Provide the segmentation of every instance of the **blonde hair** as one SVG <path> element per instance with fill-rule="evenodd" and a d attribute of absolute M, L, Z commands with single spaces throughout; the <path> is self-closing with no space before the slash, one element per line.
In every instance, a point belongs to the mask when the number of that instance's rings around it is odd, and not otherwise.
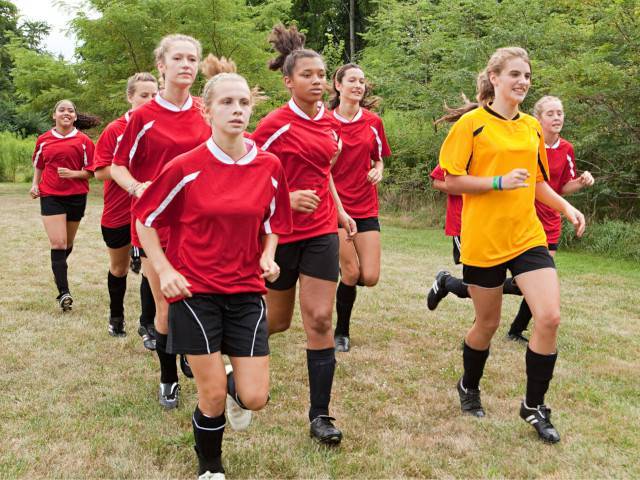
<path fill-rule="evenodd" d="M 478 74 L 476 82 L 476 97 L 477 103 L 468 101 L 464 96 L 465 102 L 461 107 L 451 108 L 445 104 L 445 109 L 448 113 L 434 122 L 437 124 L 444 121 L 453 122 L 460 118 L 463 114 L 480 106 L 485 106 L 495 99 L 495 90 L 493 85 L 490 80 L 490 74 L 500 74 L 508 61 L 514 58 L 519 58 L 523 60 L 531 67 L 531 63 L 527 51 L 520 47 L 504 47 L 498 49 L 493 53 L 488 62 L 486 67 Z"/>
<path fill-rule="evenodd" d="M 533 114 L 539 121 L 544 111 L 544 105 L 549 102 L 553 101 L 557 101 L 562 105 L 562 101 L 558 97 L 547 95 L 540 98 L 535 104 L 533 108 Z"/>
<path fill-rule="evenodd" d="M 202 47 L 199 41 L 192 37 L 187 35 L 181 34 L 171 34 L 162 38 L 154 52 L 155 59 L 156 63 L 164 61 L 164 57 L 170 48 L 173 43 L 180 41 L 188 42 L 195 46 L 197 51 L 197 55 L 198 59 L 202 58 Z"/>
<path fill-rule="evenodd" d="M 128 96 L 130 97 L 134 95 L 136 91 L 136 84 L 139 82 L 152 82 L 157 85 L 158 82 L 154 75 L 148 72 L 140 72 L 136 73 L 128 78 L 127 83 L 126 91 Z"/>
<path fill-rule="evenodd" d="M 248 82 L 244 77 L 237 73 L 237 68 L 234 61 L 225 57 L 217 57 L 210 53 L 201 63 L 200 69 L 204 76 L 208 78 L 202 93 L 202 101 L 203 107 L 207 107 L 212 101 L 215 91 L 215 86 L 220 82 L 226 80 L 236 80 L 241 81 L 248 86 Z M 258 87 L 250 88 L 252 105 L 266 98 Z"/>

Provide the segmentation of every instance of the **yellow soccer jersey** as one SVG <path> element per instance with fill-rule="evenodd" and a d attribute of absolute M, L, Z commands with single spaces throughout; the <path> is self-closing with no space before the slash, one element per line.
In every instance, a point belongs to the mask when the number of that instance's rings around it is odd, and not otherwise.
<path fill-rule="evenodd" d="M 548 180 L 548 166 L 545 145 L 540 125 L 534 117 L 520 112 L 513 120 L 507 120 L 487 107 L 480 107 L 465 114 L 453 125 L 441 148 L 439 160 L 442 169 L 452 175 L 469 175 L 485 177 L 504 175 L 516 168 L 525 168 L 530 172 L 529 187 L 514 190 L 490 191 L 480 194 L 463 194 L 461 241 L 461 260 L 463 264 L 480 267 L 489 267 L 501 264 L 534 247 L 547 245 L 545 233 L 536 213 L 534 202 L 535 198 L 535 183 Z"/>

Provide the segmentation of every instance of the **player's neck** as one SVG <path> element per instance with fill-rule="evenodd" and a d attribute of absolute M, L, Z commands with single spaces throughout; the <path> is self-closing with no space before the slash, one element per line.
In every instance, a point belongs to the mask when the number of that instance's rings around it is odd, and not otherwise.
<path fill-rule="evenodd" d="M 360 104 L 356 101 L 349 101 L 345 99 L 341 98 L 340 103 L 338 107 L 338 114 L 349 121 L 353 120 L 353 119 L 360 109 Z"/>
<path fill-rule="evenodd" d="M 243 134 L 237 135 L 230 135 L 223 132 L 219 129 L 213 128 L 212 138 L 216 145 L 233 160 L 237 161 L 247 154 L 247 148 L 245 144 Z"/>
<path fill-rule="evenodd" d="M 165 100 L 179 108 L 182 108 L 187 101 L 189 97 L 190 93 L 189 88 L 180 88 L 170 83 L 168 83 L 160 96 Z"/>
<path fill-rule="evenodd" d="M 518 114 L 519 110 L 519 105 L 516 103 L 507 102 L 500 98 L 495 98 L 493 102 L 490 107 L 492 110 L 502 116 L 503 118 L 511 120 Z"/>
<path fill-rule="evenodd" d="M 66 136 L 73 131 L 75 127 L 72 125 L 68 127 L 63 127 L 56 124 L 54 128 L 56 132 L 63 136 Z"/>
<path fill-rule="evenodd" d="M 560 136 L 560 134 L 551 132 L 543 131 L 543 134 L 546 145 L 551 146 L 555 145 L 555 143 L 559 140 Z"/>
<path fill-rule="evenodd" d="M 296 104 L 308 117 L 313 119 L 318 113 L 319 107 L 316 101 L 307 102 L 300 99 L 293 95 L 293 99 Z"/>

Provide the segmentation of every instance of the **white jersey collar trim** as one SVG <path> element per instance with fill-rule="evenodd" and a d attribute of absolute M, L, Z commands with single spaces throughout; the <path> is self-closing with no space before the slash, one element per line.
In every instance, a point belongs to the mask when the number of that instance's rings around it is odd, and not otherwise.
<path fill-rule="evenodd" d="M 558 138 L 558 139 L 554 144 L 550 146 L 545 143 L 545 147 L 549 149 L 557 149 L 559 147 L 561 138 Z"/>
<path fill-rule="evenodd" d="M 315 117 L 312 119 L 297 105 L 292 97 L 288 103 L 289 108 L 296 114 L 302 118 L 308 120 L 318 121 L 323 117 L 324 113 L 324 106 L 322 102 L 318 102 L 319 110 Z"/>
<path fill-rule="evenodd" d="M 79 131 L 75 128 L 68 134 L 67 135 L 63 135 L 58 132 L 57 132 L 54 127 L 52 130 L 51 128 L 51 132 L 54 137 L 59 138 L 61 139 L 74 137 L 78 132 Z"/>
<path fill-rule="evenodd" d="M 232 165 L 246 165 L 252 162 L 256 158 L 258 150 L 254 141 L 244 137 L 244 142 L 247 149 L 247 153 L 237 161 L 235 161 L 228 155 L 214 142 L 212 138 L 209 138 L 206 143 L 207 147 L 214 157 L 222 163 Z"/>
<path fill-rule="evenodd" d="M 337 108 L 333 111 L 333 113 L 334 117 L 339 121 L 343 123 L 354 123 L 358 121 L 362 117 L 363 113 L 361 107 L 351 121 L 349 120 L 338 113 Z"/>
<path fill-rule="evenodd" d="M 193 104 L 193 100 L 190 94 L 188 98 L 182 107 L 179 107 L 162 98 L 160 94 L 157 94 L 154 98 L 157 104 L 166 109 L 175 112 L 187 111 L 191 108 Z"/>
<path fill-rule="evenodd" d="M 126 122 L 128 122 L 130 119 L 130 111 L 127 111 L 124 116 Z"/>

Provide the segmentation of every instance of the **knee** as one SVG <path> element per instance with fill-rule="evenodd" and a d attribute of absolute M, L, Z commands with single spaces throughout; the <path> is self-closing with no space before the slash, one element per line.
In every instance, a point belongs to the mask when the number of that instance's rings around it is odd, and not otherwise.
<path fill-rule="evenodd" d="M 269 398 L 269 394 L 267 390 L 262 391 L 253 391 L 245 393 L 240 394 L 240 399 L 245 407 L 250 410 L 255 411 L 261 410 L 265 407 L 268 402 Z"/>
<path fill-rule="evenodd" d="M 118 264 L 113 262 L 110 266 L 110 270 L 111 274 L 115 276 L 120 278 L 126 276 L 128 272 L 128 265 Z"/>
<path fill-rule="evenodd" d="M 473 327 L 481 331 L 486 335 L 493 336 L 497 330 L 500 324 L 500 317 L 488 317 L 482 318 L 477 316 L 475 323 Z"/>
<path fill-rule="evenodd" d="M 332 310 L 327 310 L 323 308 L 319 308 L 306 312 L 307 323 L 312 333 L 317 336 L 324 336 L 330 334 L 332 330 Z"/>
<path fill-rule="evenodd" d="M 379 272 L 372 272 L 364 271 L 360 276 L 359 280 L 359 284 L 368 287 L 372 287 L 378 284 L 379 278 Z"/>
<path fill-rule="evenodd" d="M 535 323 L 535 328 L 540 329 L 540 333 L 551 335 L 556 335 L 558 329 L 560 324 L 560 311 L 557 309 L 553 309 L 544 312 L 534 319 Z"/>
<path fill-rule="evenodd" d="M 291 321 L 291 317 L 286 317 L 276 318 L 268 316 L 269 335 L 286 331 L 290 327 Z"/>
<path fill-rule="evenodd" d="M 344 262 L 340 267 L 340 273 L 342 282 L 348 285 L 356 285 L 360 277 L 358 265 L 352 262 Z"/>
<path fill-rule="evenodd" d="M 66 250 L 67 248 L 67 243 L 65 239 L 61 239 L 57 238 L 59 239 L 50 239 L 50 243 L 51 249 L 56 250 Z"/>
<path fill-rule="evenodd" d="M 198 391 L 198 401 L 199 407 L 203 414 L 211 417 L 215 417 L 220 415 L 224 412 L 226 396 L 227 392 L 226 387 L 226 383 L 222 385 L 207 385 Z"/>

